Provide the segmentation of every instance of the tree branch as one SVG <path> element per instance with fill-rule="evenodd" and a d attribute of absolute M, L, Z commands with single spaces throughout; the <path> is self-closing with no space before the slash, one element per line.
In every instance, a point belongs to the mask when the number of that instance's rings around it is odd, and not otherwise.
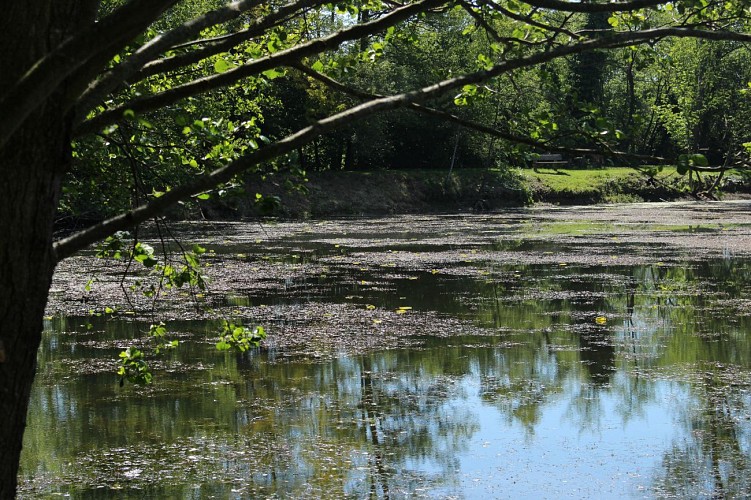
<path fill-rule="evenodd" d="M 442 4 L 446 0 L 422 0 L 393 11 L 380 19 L 343 29 L 329 36 L 307 42 L 297 46 L 251 62 L 220 74 L 207 76 L 154 95 L 134 100 L 119 106 L 82 123 L 74 133 L 78 135 L 96 132 L 105 126 L 113 123 L 122 118 L 124 111 L 129 110 L 139 113 L 151 111 L 173 103 L 187 97 L 230 85 L 244 78 L 256 75 L 273 68 L 290 64 L 302 58 L 314 55 L 327 50 L 336 48 L 343 42 L 358 39 L 362 37 L 385 29 L 416 14 L 430 9 Z"/>
<path fill-rule="evenodd" d="M 289 20 L 302 13 L 307 9 L 325 4 L 328 0 L 300 0 L 282 7 L 276 11 L 263 18 L 248 28 L 228 35 L 211 40 L 207 40 L 210 44 L 199 49 L 182 54 L 153 61 L 145 65 L 143 69 L 133 76 L 133 81 L 139 81 L 153 75 L 170 71 L 198 62 L 208 57 L 230 50 L 241 43 L 249 40 L 264 33 L 268 28 Z"/>
<path fill-rule="evenodd" d="M 540 29 L 570 36 L 573 39 L 580 39 L 581 36 L 569 30 L 559 27 L 552 26 L 541 22 L 536 21 L 530 17 L 515 13 L 494 2 L 487 0 L 478 0 L 484 5 L 510 18 L 523 23 Z"/>
<path fill-rule="evenodd" d="M 566 12 L 579 12 L 584 13 L 607 12 L 620 12 L 636 10 L 643 8 L 655 7 L 669 2 L 665 0 L 634 0 L 623 2 L 597 3 L 598 2 L 574 2 L 563 0 L 522 0 L 527 4 L 535 7 Z"/>
<path fill-rule="evenodd" d="M 101 222 L 89 228 L 55 242 L 53 249 L 58 262 L 72 255 L 76 252 L 116 232 L 136 225 L 162 213 L 174 204 L 191 196 L 211 189 L 217 185 L 229 181 L 236 175 L 258 164 L 286 154 L 308 143 L 317 137 L 330 131 L 347 125 L 359 119 L 377 112 L 398 107 L 412 99 L 418 98 L 419 94 L 411 93 L 369 102 L 319 121 L 277 142 L 256 151 L 208 174 L 200 176 L 196 180 L 178 187 L 151 201 L 133 210 Z"/>
<path fill-rule="evenodd" d="M 488 70 L 473 73 L 440 82 L 414 91 L 373 100 L 323 119 L 289 136 L 214 171 L 170 191 L 148 203 L 128 212 L 111 218 L 56 242 L 53 247 L 57 261 L 67 258 L 76 252 L 118 231 L 134 226 L 164 212 L 168 208 L 180 201 L 210 189 L 229 180 L 236 175 L 258 164 L 288 153 L 308 143 L 319 136 L 379 112 L 433 99 L 469 84 L 475 84 L 514 70 L 532 66 L 577 53 L 630 42 L 634 44 L 645 43 L 667 36 L 677 36 L 727 40 L 751 41 L 751 36 L 737 33 L 697 31 L 680 28 L 664 28 L 637 32 L 625 32 L 605 38 L 590 40 L 573 45 L 558 47 L 549 51 L 501 63 Z"/>
<path fill-rule="evenodd" d="M 500 35 L 483 17 L 479 12 L 475 11 L 474 7 L 464 0 L 457 0 L 457 4 L 461 6 L 476 22 L 479 25 L 497 42 L 502 43 L 508 46 L 509 44 L 514 43 L 533 45 L 528 41 L 516 38 L 502 37 Z"/>
<path fill-rule="evenodd" d="M 598 149 L 570 148 L 554 146 L 547 142 L 533 140 L 531 138 L 510 133 L 470 120 L 463 118 L 451 113 L 415 103 L 410 103 L 406 108 L 419 113 L 457 124 L 463 127 L 515 143 L 527 145 L 541 151 L 565 153 L 582 155 L 589 154 L 605 154 L 609 156 L 624 158 L 645 162 L 658 163 L 663 163 L 667 161 L 665 158 L 648 155 L 642 155 L 610 150 L 605 153 Z M 379 99 L 384 97 L 381 95 L 368 93 L 350 87 L 308 67 L 298 63 L 294 68 L 334 89 L 362 100 Z"/>
<path fill-rule="evenodd" d="M 29 69 L 6 95 L 0 101 L 0 149 L 33 111 L 43 104 L 45 100 L 57 90 L 66 79 L 94 57 L 108 51 L 117 50 L 129 40 L 141 32 L 169 7 L 179 0 L 132 0 L 102 20 L 87 27 L 80 33 L 68 39 Z"/>
<path fill-rule="evenodd" d="M 103 75 L 95 82 L 91 84 L 76 104 L 76 114 L 80 117 L 76 122 L 82 121 L 86 114 L 108 95 L 141 70 L 163 52 L 199 34 L 203 29 L 232 20 L 244 12 L 258 5 L 261 0 L 240 0 L 191 20 L 172 30 L 156 37 L 140 48 L 125 61 Z M 286 17 L 289 13 L 315 3 L 315 0 L 302 0 L 290 3 L 255 24 L 254 28 L 262 31 Z M 212 48 L 221 45 L 213 54 L 224 51 L 224 44 L 216 44 Z M 201 51 L 192 51 L 192 55 Z"/>
<path fill-rule="evenodd" d="M 420 11 L 427 10 L 442 2 L 442 0 L 424 0 L 392 12 L 376 21 L 359 25 L 343 30 L 324 38 L 311 41 L 217 75 L 208 76 L 158 94 L 131 101 L 99 115 L 81 124 L 74 132 L 78 136 L 94 132 L 121 119 L 126 109 L 141 113 L 158 109 L 187 97 L 232 84 L 241 79 L 279 66 L 292 65 L 300 59 L 336 47 L 344 41 L 356 39 L 367 34 L 383 29 Z M 618 47 L 658 40 L 667 37 L 698 38 L 712 40 L 751 42 L 751 34 L 722 31 L 712 31 L 673 27 L 613 33 L 595 39 L 558 47 L 548 51 L 517 59 L 505 61 L 487 72 L 490 78 L 507 70 L 498 71 L 502 68 L 527 67 L 567 55 L 598 49 Z"/>

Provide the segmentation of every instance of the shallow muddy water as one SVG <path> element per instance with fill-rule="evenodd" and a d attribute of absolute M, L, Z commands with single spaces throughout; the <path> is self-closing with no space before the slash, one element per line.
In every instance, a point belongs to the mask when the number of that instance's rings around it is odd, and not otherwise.
<path fill-rule="evenodd" d="M 751 486 L 751 203 L 686 203 L 537 209 L 490 214 L 242 224 L 184 224 L 171 227 L 181 240 L 206 246 L 210 288 L 192 297 L 182 288 L 168 293 L 156 304 L 133 293 L 126 301 L 121 290 L 149 275 L 122 278 L 123 266 L 84 255 L 61 264 L 53 284 L 22 458 L 21 497 L 32 498 L 61 494 L 79 498 L 337 498 L 676 498 L 749 497 Z M 129 344 L 147 345 L 148 324 L 163 319 L 181 346 L 153 360 L 155 382 L 147 387 L 119 386 L 115 372 L 118 352 Z M 214 345 L 222 316 L 264 326 L 270 334 L 262 348 L 242 354 L 215 351 Z M 97 278 L 90 292 L 83 289 L 90 275 Z"/>

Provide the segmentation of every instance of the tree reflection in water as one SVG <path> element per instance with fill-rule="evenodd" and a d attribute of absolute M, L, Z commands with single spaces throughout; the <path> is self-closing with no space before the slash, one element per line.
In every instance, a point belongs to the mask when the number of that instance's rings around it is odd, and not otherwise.
<path fill-rule="evenodd" d="M 738 305 L 751 291 L 751 262 L 719 258 L 711 261 L 645 265 L 465 264 L 458 272 L 426 272 L 418 279 L 396 271 L 380 278 L 378 289 L 358 288 L 364 302 L 401 306 L 405 296 L 417 317 L 427 310 L 453 318 L 464 330 L 426 339 L 419 329 L 404 333 L 418 338 L 417 347 L 314 359 L 271 349 L 238 355 L 212 352 L 205 339 L 213 325 L 197 322 L 171 325 L 187 335 L 184 344 L 163 365 L 158 386 L 144 390 L 117 391 L 105 361 L 117 357 L 119 341 L 145 326 L 122 321 L 98 324 L 96 319 L 58 318 L 50 327 L 39 356 L 40 373 L 34 393 L 24 454 L 22 491 L 43 496 L 61 492 L 82 496 L 114 491 L 156 497 L 238 496 L 350 497 L 472 496 L 470 476 L 506 493 L 531 496 L 542 486 L 549 497 L 574 491 L 553 489 L 564 480 L 590 494 L 628 495 L 645 490 L 657 496 L 749 497 L 751 350 L 751 317 Z M 306 290 L 304 295 L 342 305 L 353 287 L 325 282 L 324 292 Z M 344 280 L 353 270 L 332 261 L 330 275 Z M 589 468 L 612 483 L 594 484 L 586 474 Z M 309 329 L 335 327 L 323 322 Z M 353 282 L 374 280 L 360 275 Z M 93 329 L 77 326 L 92 321 Z"/>

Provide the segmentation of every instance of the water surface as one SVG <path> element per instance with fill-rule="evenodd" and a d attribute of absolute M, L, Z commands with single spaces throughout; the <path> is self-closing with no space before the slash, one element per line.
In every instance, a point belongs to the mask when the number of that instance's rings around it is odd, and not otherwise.
<path fill-rule="evenodd" d="M 62 494 L 85 498 L 410 497 L 455 498 L 680 498 L 743 497 L 751 496 L 751 348 L 749 344 L 751 263 L 747 250 L 751 221 L 747 204 L 668 204 L 630 207 L 519 211 L 500 214 L 326 221 L 300 223 L 188 225 L 177 229 L 184 239 L 205 244 L 214 279 L 197 312 L 182 290 L 171 293 L 156 308 L 135 298 L 129 304 L 115 297 L 121 278 L 116 269 L 84 255 L 63 265 L 56 277 L 32 399 L 22 461 L 21 496 L 31 498 Z M 149 387 L 119 386 L 113 368 L 119 351 L 131 341 L 141 342 L 153 318 L 166 318 L 181 347 L 154 360 L 155 383 Z M 241 354 L 215 351 L 218 318 L 226 316 L 266 326 L 271 335 L 263 348 Z M 101 292 L 82 292 L 82 268 L 96 272 Z M 109 303 L 118 313 L 96 315 Z"/>

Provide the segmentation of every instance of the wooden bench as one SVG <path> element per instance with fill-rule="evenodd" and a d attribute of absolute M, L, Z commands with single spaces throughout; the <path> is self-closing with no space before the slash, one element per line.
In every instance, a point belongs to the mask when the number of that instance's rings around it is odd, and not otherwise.
<path fill-rule="evenodd" d="M 551 168 L 557 171 L 557 167 L 565 165 L 568 163 L 561 154 L 542 154 L 532 162 L 533 168 L 536 172 L 540 167 Z"/>
<path fill-rule="evenodd" d="M 540 155 L 536 160 L 532 160 L 532 167 L 535 172 L 539 172 L 541 168 L 548 168 L 553 170 L 557 174 L 563 173 L 558 171 L 558 168 L 567 165 L 569 162 L 563 159 L 563 155 L 554 153 Z"/>

